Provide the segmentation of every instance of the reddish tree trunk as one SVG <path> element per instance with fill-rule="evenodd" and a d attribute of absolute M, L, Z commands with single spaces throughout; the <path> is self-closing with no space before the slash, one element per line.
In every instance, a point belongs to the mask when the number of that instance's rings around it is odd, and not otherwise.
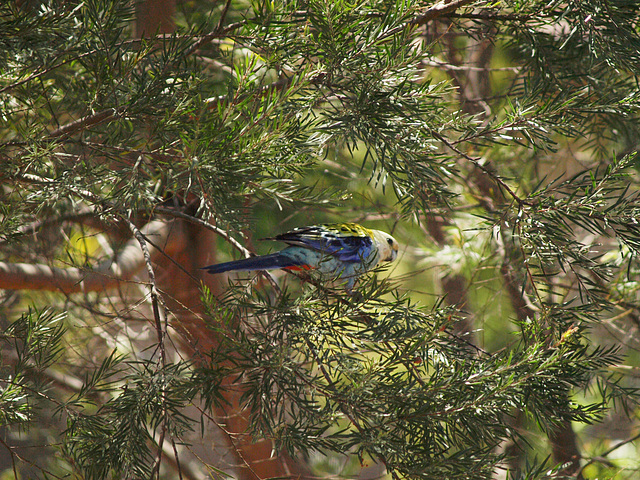
<path fill-rule="evenodd" d="M 144 0 L 136 4 L 136 36 L 139 38 L 153 36 L 157 34 L 165 34 L 172 33 L 174 29 L 173 17 L 176 10 L 176 0 Z"/>

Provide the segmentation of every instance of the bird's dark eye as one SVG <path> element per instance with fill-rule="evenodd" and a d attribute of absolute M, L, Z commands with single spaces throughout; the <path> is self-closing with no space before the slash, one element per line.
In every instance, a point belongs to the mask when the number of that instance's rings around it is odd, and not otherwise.
<path fill-rule="evenodd" d="M 393 244 L 393 239 L 389 238 L 388 237 L 387 241 L 390 246 L 394 245 Z"/>

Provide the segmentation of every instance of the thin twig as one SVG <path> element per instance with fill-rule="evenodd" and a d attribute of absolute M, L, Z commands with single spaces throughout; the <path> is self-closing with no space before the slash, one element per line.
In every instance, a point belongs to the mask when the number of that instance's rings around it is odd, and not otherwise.
<path fill-rule="evenodd" d="M 596 457 L 591 458 L 574 474 L 574 478 L 577 478 L 581 475 L 585 468 L 597 461 L 601 461 L 617 449 L 623 446 L 633 442 L 640 439 L 640 433 L 639 433 L 625 440 L 614 445 L 608 449 L 601 453 Z"/>
<path fill-rule="evenodd" d="M 0 443 L 8 449 L 10 454 L 12 458 L 13 468 L 15 479 L 18 480 L 17 470 L 15 464 L 14 457 L 32 467 L 39 470 L 47 476 L 48 476 L 62 480 L 63 477 L 57 475 L 43 467 L 39 465 L 25 457 L 23 457 L 14 451 L 13 452 L 13 448 L 4 441 L 0 435 Z"/>
<path fill-rule="evenodd" d="M 101 111 L 81 118 L 71 122 L 56 129 L 49 133 L 47 137 L 52 138 L 67 136 L 103 122 L 112 120 L 121 114 L 126 110 L 122 107 L 117 108 L 109 108 Z"/>
<path fill-rule="evenodd" d="M 217 32 L 221 32 L 222 31 L 222 27 L 224 23 L 229 7 L 231 3 L 231 0 L 227 0 L 221 13 L 221 16 L 218 23 L 216 29 L 213 31 Z"/>
<path fill-rule="evenodd" d="M 154 270 L 151 261 L 151 256 L 144 236 L 136 226 L 128 219 L 126 220 L 133 235 L 138 242 L 143 253 L 144 258 L 149 278 L 149 286 L 158 344 L 160 354 L 161 374 L 161 380 L 162 412 L 163 418 L 160 436 L 158 440 L 158 449 L 157 456 L 152 471 L 152 476 L 156 473 L 159 480 L 160 476 L 160 467 L 162 459 L 164 439 L 168 428 L 167 420 L 166 397 L 166 380 L 164 370 L 166 366 L 166 353 L 164 343 L 164 339 L 166 330 L 163 328 L 160 313 L 160 299 L 156 283 Z"/>
<path fill-rule="evenodd" d="M 257 89 L 256 92 L 248 93 L 240 95 L 236 94 L 232 95 L 222 95 L 205 99 L 204 102 L 210 110 L 211 109 L 216 108 L 219 103 L 229 100 L 234 100 L 238 102 L 247 98 L 251 95 L 257 94 L 258 95 L 266 95 L 273 91 L 279 90 L 283 90 L 289 86 L 293 80 L 293 77 L 282 76 L 281 78 L 267 85 L 265 85 Z M 310 84 L 316 82 L 321 75 L 317 75 L 309 79 Z"/>
<path fill-rule="evenodd" d="M 182 219 L 203 227 L 212 231 L 222 237 L 245 256 L 245 258 L 249 258 L 255 255 L 251 251 L 247 249 L 239 242 L 229 235 L 226 231 L 199 218 L 184 213 L 178 210 L 160 206 L 154 208 L 155 212 L 160 213 Z"/>
<path fill-rule="evenodd" d="M 522 69 L 521 67 L 476 67 L 468 65 L 459 66 L 446 62 L 426 60 L 423 60 L 419 63 L 423 66 L 441 68 L 445 70 L 455 71 L 474 72 L 491 72 L 504 71 L 516 73 L 520 73 Z"/>
<path fill-rule="evenodd" d="M 174 456 L 177 469 L 179 477 L 179 480 L 183 480 L 182 468 L 180 463 L 178 451 L 174 440 L 172 438 L 171 440 L 171 444 L 173 451 Z"/>
<path fill-rule="evenodd" d="M 17 455 L 13 452 L 13 448 L 6 443 L 2 437 L 1 435 L 0 438 L 0 443 L 8 450 L 10 457 L 15 480 L 19 480 L 16 463 L 15 460 L 15 455 Z"/>
<path fill-rule="evenodd" d="M 525 205 L 530 206 L 534 205 L 530 201 L 520 198 L 511 188 L 508 184 L 497 175 L 481 163 L 479 159 L 472 157 L 459 149 L 450 142 L 443 136 L 432 130 L 432 135 L 446 145 L 450 149 L 459 155 L 473 163 L 478 168 L 490 177 L 498 186 L 503 188 L 520 206 Z"/>
<path fill-rule="evenodd" d="M 205 44 L 210 42 L 217 38 L 220 38 L 225 36 L 232 31 L 236 29 L 245 25 L 247 23 L 244 21 L 240 21 L 228 25 L 221 30 L 215 30 L 210 33 L 199 38 L 192 46 L 187 49 L 183 55 L 184 58 L 192 54 Z"/>
<path fill-rule="evenodd" d="M 219 422 L 210 414 L 199 406 L 194 405 L 201 415 L 208 420 L 224 434 L 227 438 L 231 447 L 240 460 L 250 473 L 254 475 L 256 479 L 261 478 L 249 462 L 245 457 L 240 448 L 236 443 L 235 438 L 237 435 L 228 430 L 225 427 L 223 423 Z M 203 464 L 207 465 L 207 462 L 198 455 L 189 445 L 185 443 L 185 448 Z"/>

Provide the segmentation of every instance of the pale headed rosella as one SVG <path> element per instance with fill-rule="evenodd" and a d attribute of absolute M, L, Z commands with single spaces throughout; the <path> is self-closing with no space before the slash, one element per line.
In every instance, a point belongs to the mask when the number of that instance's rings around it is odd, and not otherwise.
<path fill-rule="evenodd" d="M 390 235 L 379 230 L 369 229 L 353 223 L 341 223 L 302 227 L 266 240 L 277 240 L 287 243 L 288 247 L 276 253 L 207 266 L 202 268 L 212 274 L 230 271 L 243 271 L 281 269 L 297 271 L 304 270 L 316 270 L 322 278 L 346 280 L 346 290 L 351 291 L 358 277 L 384 261 L 389 262 L 397 258 L 399 243 Z"/>

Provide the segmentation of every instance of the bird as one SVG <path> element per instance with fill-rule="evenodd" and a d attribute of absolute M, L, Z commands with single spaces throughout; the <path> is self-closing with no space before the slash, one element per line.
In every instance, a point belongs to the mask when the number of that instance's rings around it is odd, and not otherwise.
<path fill-rule="evenodd" d="M 346 290 L 351 292 L 359 276 L 376 267 L 379 263 L 395 261 L 398 254 L 399 244 L 392 236 L 382 231 L 367 228 L 355 223 L 330 223 L 296 228 L 285 233 L 263 240 L 273 240 L 285 242 L 288 246 L 279 252 L 211 265 L 201 268 L 211 274 L 216 274 L 231 271 L 246 271 L 280 269 L 291 271 L 305 271 L 312 270 L 318 272 L 322 278 L 346 280 Z"/>

